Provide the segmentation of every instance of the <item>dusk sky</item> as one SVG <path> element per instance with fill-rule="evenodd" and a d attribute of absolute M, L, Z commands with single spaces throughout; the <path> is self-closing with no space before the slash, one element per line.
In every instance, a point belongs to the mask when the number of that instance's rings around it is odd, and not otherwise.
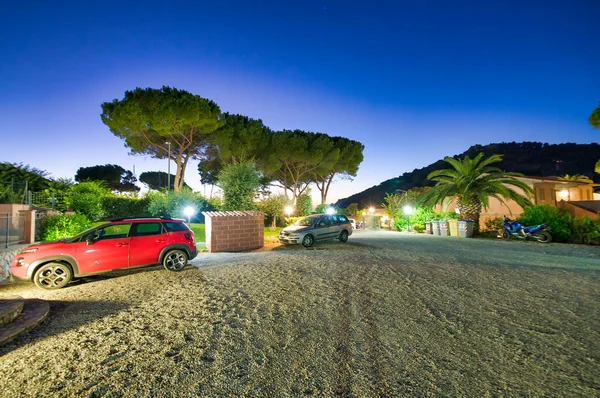
<path fill-rule="evenodd" d="M 586 121 L 600 99 L 600 0 L 491 1 L 243 1 L 137 2 L 31 1 L 3 2 L 0 29 L 0 161 L 19 162 L 50 172 L 52 176 L 72 178 L 79 167 L 111 163 L 137 172 L 167 169 L 167 161 L 128 155 L 128 149 L 100 121 L 100 103 L 123 97 L 125 90 L 168 85 L 214 100 L 222 110 L 261 119 L 271 129 L 299 129 L 356 139 L 365 145 L 365 158 L 354 181 L 337 182 L 330 190 L 329 203 L 445 157 L 461 153 L 471 145 L 507 141 L 575 142 L 582 143 L 600 142 L 600 135 Z M 187 167 L 186 183 L 201 191 L 196 161 Z"/>

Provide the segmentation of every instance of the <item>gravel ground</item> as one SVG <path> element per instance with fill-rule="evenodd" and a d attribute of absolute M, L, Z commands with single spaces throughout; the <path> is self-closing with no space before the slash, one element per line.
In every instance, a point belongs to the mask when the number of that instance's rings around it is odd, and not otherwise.
<path fill-rule="evenodd" d="M 345 396 L 349 397 L 402 396 L 600 396 L 600 247 L 452 238 L 384 232 L 357 231 L 346 244 L 328 241 L 310 249 L 273 244 L 259 252 L 202 254 L 182 273 L 170 273 L 157 266 L 87 278 L 58 291 L 46 292 L 29 285 L 0 285 L 0 296 L 14 294 L 51 300 L 51 316 L 33 331 L 0 347 L 0 372 L 4 376 L 0 396 L 180 397 L 191 396 Z"/>

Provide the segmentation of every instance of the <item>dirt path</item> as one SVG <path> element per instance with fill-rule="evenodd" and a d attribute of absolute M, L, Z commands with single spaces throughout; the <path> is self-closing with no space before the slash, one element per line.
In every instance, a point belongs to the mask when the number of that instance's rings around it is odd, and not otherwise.
<path fill-rule="evenodd" d="M 87 279 L 57 292 L 43 292 L 28 285 L 0 286 L 0 295 L 17 294 L 51 300 L 51 318 L 29 334 L 0 347 L 1 396 L 269 396 L 343 396 L 347 397 L 436 395 L 595 396 L 600 392 L 600 248 L 565 245 L 549 245 L 365 232 L 355 234 L 346 245 L 338 242 L 319 244 L 312 251 L 297 247 L 276 247 L 256 253 L 200 255 L 194 262 L 198 267 L 172 274 L 157 267 Z"/>

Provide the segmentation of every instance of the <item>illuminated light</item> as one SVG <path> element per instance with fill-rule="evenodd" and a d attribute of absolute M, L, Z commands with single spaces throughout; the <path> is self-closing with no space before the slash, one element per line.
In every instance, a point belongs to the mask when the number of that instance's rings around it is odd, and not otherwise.
<path fill-rule="evenodd" d="M 326 213 L 330 215 L 335 214 L 335 209 L 331 207 L 329 207 L 326 211 Z"/>
<path fill-rule="evenodd" d="M 284 210 L 285 214 L 288 216 L 292 215 L 294 211 L 294 208 L 291 206 L 286 206 Z"/>
<path fill-rule="evenodd" d="M 404 206 L 403 211 L 405 214 L 409 215 L 413 213 L 413 208 L 410 206 Z"/>
<path fill-rule="evenodd" d="M 569 194 L 568 190 L 564 189 L 560 191 L 559 194 L 562 198 L 568 198 Z"/>
<path fill-rule="evenodd" d="M 372 207 L 369 208 L 369 213 L 372 214 L 375 212 L 375 209 Z"/>
<path fill-rule="evenodd" d="M 193 207 L 189 206 L 184 208 L 184 213 L 188 218 L 192 216 L 195 212 L 195 209 Z"/>

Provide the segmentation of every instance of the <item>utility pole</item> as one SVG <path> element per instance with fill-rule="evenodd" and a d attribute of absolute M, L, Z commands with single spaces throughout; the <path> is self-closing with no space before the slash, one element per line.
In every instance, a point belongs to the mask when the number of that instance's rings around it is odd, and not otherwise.
<path fill-rule="evenodd" d="M 170 165 L 171 149 L 171 145 L 170 141 L 165 142 L 168 146 L 168 164 L 167 183 L 167 193 L 169 192 L 170 188 Z"/>

